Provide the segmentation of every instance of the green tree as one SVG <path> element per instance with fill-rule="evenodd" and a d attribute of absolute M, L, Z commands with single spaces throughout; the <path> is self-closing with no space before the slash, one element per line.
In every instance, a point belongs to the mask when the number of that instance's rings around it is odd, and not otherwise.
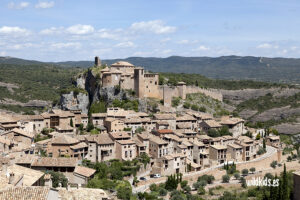
<path fill-rule="evenodd" d="M 70 126 L 73 127 L 74 127 L 73 121 L 71 117 L 70 122 Z"/>
<path fill-rule="evenodd" d="M 203 186 L 199 187 L 197 190 L 197 194 L 200 195 L 204 195 L 206 191 L 205 190 Z"/>
<path fill-rule="evenodd" d="M 286 166 L 284 163 L 284 170 L 282 176 L 282 200 L 289 200 L 289 192 L 288 183 L 288 179 L 286 170 Z"/>
<path fill-rule="evenodd" d="M 248 175 L 248 169 L 243 169 L 242 172 L 243 175 L 246 176 Z"/>
<path fill-rule="evenodd" d="M 235 172 L 237 173 L 234 173 L 234 177 L 236 178 L 237 181 L 240 177 L 240 173 L 239 172 Z"/>
<path fill-rule="evenodd" d="M 266 150 L 266 142 L 264 138 L 263 141 L 263 149 Z"/>
<path fill-rule="evenodd" d="M 117 185 L 116 190 L 117 188 L 117 196 L 119 199 L 128 200 L 129 200 L 132 194 L 132 189 L 129 182 L 125 181 L 127 182 L 120 183 L 122 184 Z"/>
<path fill-rule="evenodd" d="M 255 167 L 251 167 L 253 168 L 250 168 L 250 170 L 253 174 L 256 170 Z"/>
<path fill-rule="evenodd" d="M 260 140 L 261 136 L 259 132 L 256 136 L 256 140 Z"/>
<path fill-rule="evenodd" d="M 67 187 L 68 181 L 68 180 L 63 173 L 51 171 L 47 172 L 50 174 L 51 174 L 52 184 L 53 187 L 55 188 L 59 186 L 59 184 L 60 182 L 62 187 Z"/>

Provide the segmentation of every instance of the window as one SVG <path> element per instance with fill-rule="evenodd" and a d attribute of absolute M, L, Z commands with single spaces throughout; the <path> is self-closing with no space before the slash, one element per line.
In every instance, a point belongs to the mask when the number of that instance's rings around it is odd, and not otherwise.
<path fill-rule="evenodd" d="M 125 151 L 125 158 L 127 158 L 128 154 L 127 156 L 127 151 Z"/>

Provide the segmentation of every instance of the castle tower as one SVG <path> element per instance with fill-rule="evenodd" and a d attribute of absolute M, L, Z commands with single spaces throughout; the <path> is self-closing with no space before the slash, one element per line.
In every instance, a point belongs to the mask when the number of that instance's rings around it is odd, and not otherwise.
<path fill-rule="evenodd" d="M 145 83 L 144 78 L 144 69 L 140 67 L 136 67 L 134 70 L 134 89 L 136 94 L 138 98 L 144 98 Z"/>
<path fill-rule="evenodd" d="M 182 99 L 186 99 L 186 83 L 184 82 L 179 82 L 178 81 L 177 86 L 179 94 L 179 95 Z"/>
<path fill-rule="evenodd" d="M 101 61 L 99 57 L 97 55 L 95 58 L 95 66 L 101 66 Z"/>

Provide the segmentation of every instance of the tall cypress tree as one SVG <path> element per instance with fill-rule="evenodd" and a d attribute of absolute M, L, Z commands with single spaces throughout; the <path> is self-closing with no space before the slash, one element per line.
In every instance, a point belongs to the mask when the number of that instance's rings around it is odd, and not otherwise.
<path fill-rule="evenodd" d="M 284 169 L 282 177 L 282 200 L 289 200 L 289 193 L 288 182 L 286 170 L 286 166 L 284 163 Z"/>

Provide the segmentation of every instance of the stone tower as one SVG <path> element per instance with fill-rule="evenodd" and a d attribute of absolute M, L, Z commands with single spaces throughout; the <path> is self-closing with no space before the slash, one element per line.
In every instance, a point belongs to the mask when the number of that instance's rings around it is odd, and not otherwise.
<path fill-rule="evenodd" d="M 101 61 L 99 57 L 97 55 L 95 58 L 95 66 L 101 66 Z"/>
<path fill-rule="evenodd" d="M 179 94 L 179 95 L 182 99 L 186 99 L 186 83 L 184 82 L 179 82 L 178 81 L 177 86 Z"/>
<path fill-rule="evenodd" d="M 136 67 L 134 70 L 134 89 L 136 94 L 138 98 L 144 98 L 145 83 L 144 78 L 144 69 L 140 67 Z"/>

